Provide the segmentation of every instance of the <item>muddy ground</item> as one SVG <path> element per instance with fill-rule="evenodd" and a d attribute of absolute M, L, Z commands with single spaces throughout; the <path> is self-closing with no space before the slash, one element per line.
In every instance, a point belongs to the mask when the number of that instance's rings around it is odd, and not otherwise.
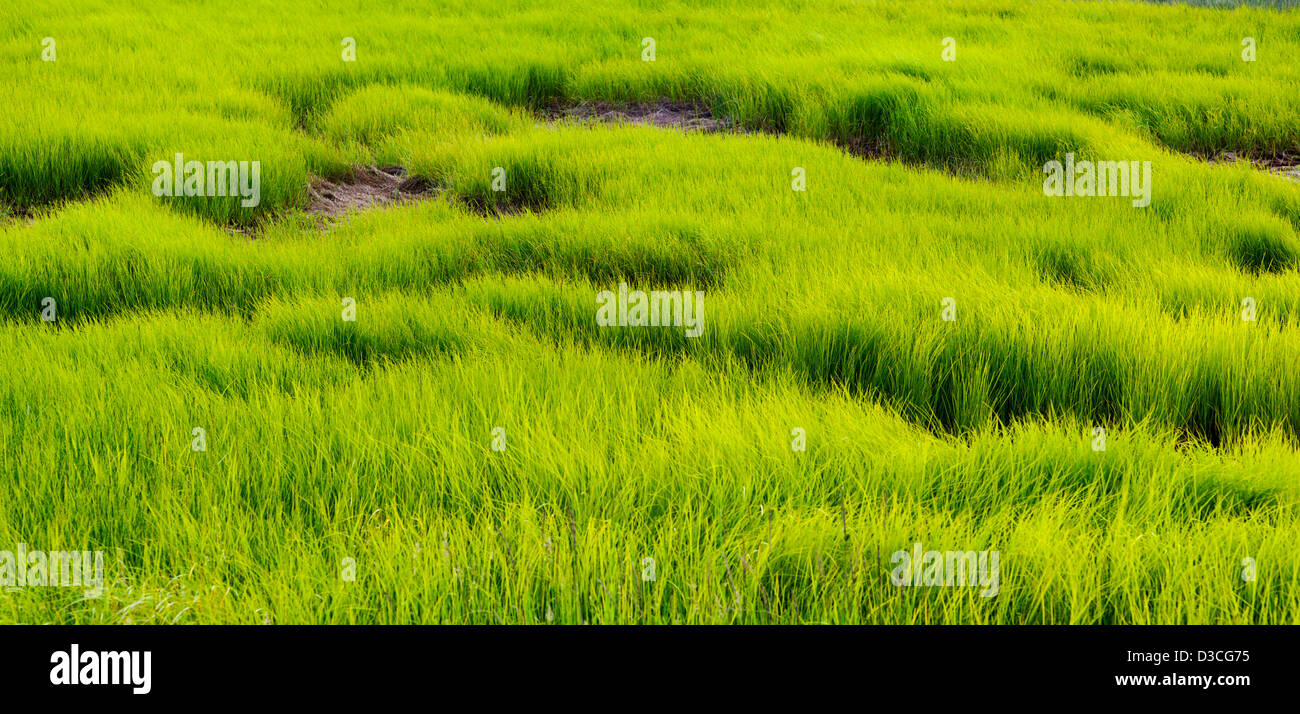
<path fill-rule="evenodd" d="M 351 175 L 332 180 L 317 177 L 312 180 L 309 190 L 310 196 L 307 213 L 328 218 L 338 217 L 354 210 L 358 211 L 367 210 L 389 204 L 430 198 L 440 190 L 427 180 L 419 177 L 410 177 L 402 166 L 374 167 L 355 167 Z"/>

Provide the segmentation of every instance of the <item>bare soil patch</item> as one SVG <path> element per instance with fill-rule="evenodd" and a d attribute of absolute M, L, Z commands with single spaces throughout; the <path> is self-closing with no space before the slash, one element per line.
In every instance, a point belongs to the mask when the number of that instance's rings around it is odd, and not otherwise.
<path fill-rule="evenodd" d="M 425 199 L 437 194 L 440 189 L 427 180 L 419 177 L 411 177 L 402 166 L 372 167 L 357 167 L 347 176 L 333 180 L 316 177 L 311 181 L 309 202 L 306 212 L 313 215 L 331 218 L 345 215 L 350 211 L 362 211 L 390 204 Z"/>
<path fill-rule="evenodd" d="M 715 116 L 707 105 L 700 103 L 660 100 L 650 103 L 620 104 L 596 101 L 588 101 L 550 104 L 539 113 L 547 122 L 564 122 L 616 124 L 650 126 L 687 132 L 782 135 L 786 132 L 769 129 L 752 129 L 739 125 L 731 117 Z M 843 151 L 858 158 L 881 160 L 892 158 L 896 154 L 882 137 L 871 137 L 832 141 Z"/>
<path fill-rule="evenodd" d="M 1209 160 L 1209 164 L 1216 164 L 1246 162 L 1258 169 L 1295 181 L 1300 181 L 1300 152 L 1284 151 L 1275 155 L 1264 157 L 1253 157 L 1229 151 L 1223 151 Z"/>
<path fill-rule="evenodd" d="M 745 132 L 728 117 L 715 117 L 705 104 L 661 100 L 651 103 L 617 104 L 606 102 L 583 102 L 551 105 L 542 110 L 542 115 L 549 121 L 568 121 L 651 126 L 675 129 L 688 132 Z"/>

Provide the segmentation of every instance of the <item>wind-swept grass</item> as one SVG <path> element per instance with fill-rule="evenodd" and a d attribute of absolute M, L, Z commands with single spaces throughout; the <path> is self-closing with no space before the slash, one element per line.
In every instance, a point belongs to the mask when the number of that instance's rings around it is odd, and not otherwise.
<path fill-rule="evenodd" d="M 1174 433 L 1137 427 L 1112 433 L 1106 452 L 1094 452 L 1079 422 L 1029 423 L 956 441 L 935 437 L 881 408 L 839 390 L 810 392 L 789 374 L 719 373 L 689 360 L 671 363 L 533 341 L 441 297 L 442 311 L 408 313 L 408 325 L 472 322 L 485 337 L 437 357 L 411 352 L 362 375 L 341 351 L 276 347 L 298 310 L 268 305 L 265 330 L 250 331 L 198 314 L 150 315 L 140 323 L 91 324 L 56 332 L 6 325 L 0 341 L 47 367 L 33 372 L 6 362 L 10 418 L 0 433 L 7 470 L 64 474 L 57 494 L 31 481 L 6 480 L 2 532 L 29 544 L 58 540 L 65 547 L 110 544 L 108 597 L 82 601 L 60 589 L 28 589 L 7 596 L 8 618 L 129 622 L 212 621 L 636 622 L 1285 621 L 1295 618 L 1296 563 L 1287 536 L 1295 527 L 1294 448 L 1270 436 L 1230 451 L 1177 447 Z M 987 600 L 962 589 L 899 590 L 885 582 L 889 554 L 916 541 L 937 548 L 1002 550 L 1001 594 Z M 1250 555 L 1263 565 L 1256 584 L 1241 583 L 1236 562 Z M 807 429 L 808 451 L 789 450 L 791 424 Z M 190 431 L 207 428 L 207 452 L 190 451 Z M 490 450 L 495 427 L 505 428 L 506 451 Z M 346 557 L 359 567 L 355 582 L 339 578 Z M 47 434 L 47 446 L 18 447 L 34 434 Z M 644 558 L 655 558 L 655 579 L 642 579 Z M 39 397 L 64 394 L 56 406 Z"/>
<path fill-rule="evenodd" d="M 176 7 L 162 25 L 131 4 L 0 9 L 1 96 L 13 120 L 0 124 L 0 514 L 0 548 L 105 551 L 105 597 L 85 599 L 80 589 L 29 587 L 0 592 L 0 622 L 925 623 L 1292 623 L 1300 621 L 1300 372 L 1300 185 L 1249 167 L 1205 162 L 1222 149 L 1262 158 L 1300 149 L 1296 14 L 1117 2 L 880 2 L 762 5 L 617 3 L 597 14 L 581 3 L 440 3 L 432 9 L 257 2 L 237 14 L 215 3 Z M 429 199 L 322 221 L 304 216 L 311 176 L 341 177 L 366 164 L 397 165 L 439 189 Z M 540 110 L 579 101 L 664 102 L 702 104 L 737 130 L 718 134 L 548 121 Z M 261 200 L 154 197 L 150 166 L 179 152 L 194 160 L 261 161 Z M 1151 161 L 1151 206 L 1134 209 L 1129 197 L 1045 197 L 1042 165 L 1070 153 L 1080 160 Z M 924 549 L 1000 552 L 999 590 L 893 585 L 894 552 Z M 597 295 L 629 289 L 703 291 L 703 328 L 597 326 Z M 42 37 L 56 38 L 57 61 L 41 62 Z M 655 38 L 655 62 L 642 62 L 642 38 Z M 1256 40 L 1256 61 L 1241 60 L 1245 37 Z M 944 37 L 956 38 L 956 61 L 943 60 Z M 356 62 L 341 57 L 345 37 L 356 39 Z"/>
<path fill-rule="evenodd" d="M 94 13 L 14 8 L 4 11 L 3 55 L 16 69 L 0 87 L 5 106 L 21 107 L 0 132 L 0 191 L 7 201 L 25 206 L 89 194 L 123 182 L 141 186 L 151 162 L 180 153 L 264 162 L 265 199 L 261 213 L 302 204 L 304 171 L 338 172 L 359 155 L 347 147 L 393 125 L 393 112 L 437 100 L 437 90 L 468 94 L 527 110 L 559 100 L 645 101 L 663 98 L 701 101 L 747 127 L 791 133 L 805 138 L 874 146 L 906 160 L 1007 179 L 1032 172 L 1057 153 L 1103 149 L 1115 133 L 1154 140 L 1179 151 L 1204 153 L 1225 149 L 1266 155 L 1297 144 L 1300 108 L 1295 96 L 1296 16 L 1246 7 L 1230 12 L 1123 2 L 959 2 L 904 4 L 878 1 L 729 9 L 723 22 L 716 6 L 671 3 L 593 15 L 580 4 L 444 4 L 427 13 L 347 4 L 313 10 L 308 18 L 293 4 L 261 3 L 235 16 L 209 5 L 187 7 L 173 28 L 149 21 L 150 9 L 120 5 Z M 210 201 L 197 208 L 217 219 L 247 222 L 257 214 Z M 1257 41 L 1256 62 L 1241 61 L 1242 39 Z M 41 62 L 44 37 L 55 40 L 56 62 Z M 642 62 L 642 40 L 656 40 L 655 62 Z M 356 61 L 343 62 L 343 38 L 356 40 Z M 956 61 L 943 61 L 942 40 L 956 41 Z M 412 126 L 427 127 L 439 112 L 431 106 Z M 425 93 L 395 92 L 382 87 L 418 87 Z M 498 130 L 513 121 L 500 116 L 490 121 Z M 356 133 L 339 142 L 344 126 Z"/>

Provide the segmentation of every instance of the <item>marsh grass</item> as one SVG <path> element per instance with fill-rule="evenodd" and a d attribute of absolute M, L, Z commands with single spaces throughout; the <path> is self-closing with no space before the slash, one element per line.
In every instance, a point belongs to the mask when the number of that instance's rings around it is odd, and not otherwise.
<path fill-rule="evenodd" d="M 0 53 L 15 70 L 0 80 L 9 120 L 0 127 L 0 273 L 0 546 L 106 551 L 107 596 L 93 601 L 63 587 L 0 592 L 0 622 L 920 623 L 1294 623 L 1299 619 L 1300 329 L 1300 186 L 1243 165 L 1210 165 L 1199 158 L 1224 149 L 1261 155 L 1297 146 L 1300 21 L 1293 14 L 1115 2 L 996 2 L 621 6 L 596 15 L 583 4 L 445 3 L 426 17 L 408 9 L 257 3 L 239 14 L 205 3 L 176 10 L 165 26 L 130 6 L 0 9 Z M 326 231 L 303 216 L 311 176 L 337 177 L 366 165 L 396 166 L 440 189 L 428 199 L 345 216 Z M 262 162 L 262 203 L 153 197 L 148 166 L 173 154 Z M 1152 206 L 1134 210 L 1126 198 L 1054 199 L 1042 194 L 1042 164 L 1072 151 L 1081 158 L 1153 162 Z M 651 127 L 546 123 L 537 112 L 558 102 L 659 102 L 703 104 L 739 131 L 688 134 Z M 704 291 L 704 335 L 689 339 L 680 328 L 597 328 L 595 294 L 624 282 L 638 289 Z M 920 542 L 928 549 L 1001 551 L 1001 592 L 890 586 L 891 554 Z M 39 37 L 58 39 L 58 61 L 39 62 Z M 1260 40 L 1256 63 L 1239 60 L 1243 36 Z M 340 38 L 357 38 L 358 61 L 341 62 Z M 942 62 L 940 39 L 957 37 L 957 62 Z M 643 36 L 659 41 L 655 63 L 639 60 Z M 792 168 L 806 169 L 807 191 L 791 191 Z M 43 299 L 56 299 L 58 321 L 41 320 Z M 206 430 L 206 452 L 190 449 L 195 427 Z M 806 430 L 807 451 L 792 449 L 792 429 Z M 342 320 L 343 298 L 355 299 L 356 321 Z M 941 319 L 943 299 L 955 299 L 956 321 Z M 1257 580 L 1242 580 L 1243 559 L 1256 562 Z"/>

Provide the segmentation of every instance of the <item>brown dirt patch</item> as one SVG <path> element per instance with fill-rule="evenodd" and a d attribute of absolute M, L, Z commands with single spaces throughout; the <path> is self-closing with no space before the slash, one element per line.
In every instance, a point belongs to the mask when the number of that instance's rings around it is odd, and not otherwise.
<path fill-rule="evenodd" d="M 349 175 L 333 180 L 316 177 L 311 182 L 309 203 L 306 210 L 309 214 L 327 217 L 336 217 L 344 215 L 351 211 L 362 211 L 390 204 L 425 199 L 437 194 L 440 189 L 427 180 L 419 177 L 410 177 L 402 166 L 381 167 L 355 167 Z"/>
<path fill-rule="evenodd" d="M 749 129 L 739 125 L 732 118 L 715 116 L 706 104 L 661 100 L 651 103 L 616 104 L 607 102 L 587 101 L 572 103 L 556 103 L 548 106 L 539 113 L 548 122 L 566 122 L 650 126 L 687 132 L 780 135 L 785 132 L 762 129 Z M 832 142 L 842 150 L 855 157 L 872 160 L 888 160 L 896 154 L 883 138 L 856 138 Z"/>
<path fill-rule="evenodd" d="M 548 122 L 600 123 L 604 124 L 652 126 L 689 132 L 780 135 L 786 132 L 764 129 L 751 129 L 738 125 L 732 118 L 715 116 L 706 104 L 661 100 L 651 103 L 619 104 L 595 101 L 585 101 L 574 103 L 553 103 L 539 113 Z M 897 155 L 882 136 L 831 141 L 841 149 L 854 157 L 871 160 L 889 160 Z"/>
<path fill-rule="evenodd" d="M 707 106 L 699 103 L 662 101 L 646 104 L 616 104 L 605 102 L 581 102 L 574 104 L 553 104 L 543 109 L 542 114 L 548 121 L 571 121 L 587 123 L 626 124 L 670 128 L 688 132 L 744 132 L 728 117 L 715 117 Z"/>
<path fill-rule="evenodd" d="M 1246 162 L 1254 167 L 1293 181 L 1300 181 L 1300 152 L 1294 152 L 1284 151 L 1278 154 L 1261 158 L 1247 156 L 1229 151 L 1223 151 L 1209 160 L 1209 164 L 1217 164 Z"/>

